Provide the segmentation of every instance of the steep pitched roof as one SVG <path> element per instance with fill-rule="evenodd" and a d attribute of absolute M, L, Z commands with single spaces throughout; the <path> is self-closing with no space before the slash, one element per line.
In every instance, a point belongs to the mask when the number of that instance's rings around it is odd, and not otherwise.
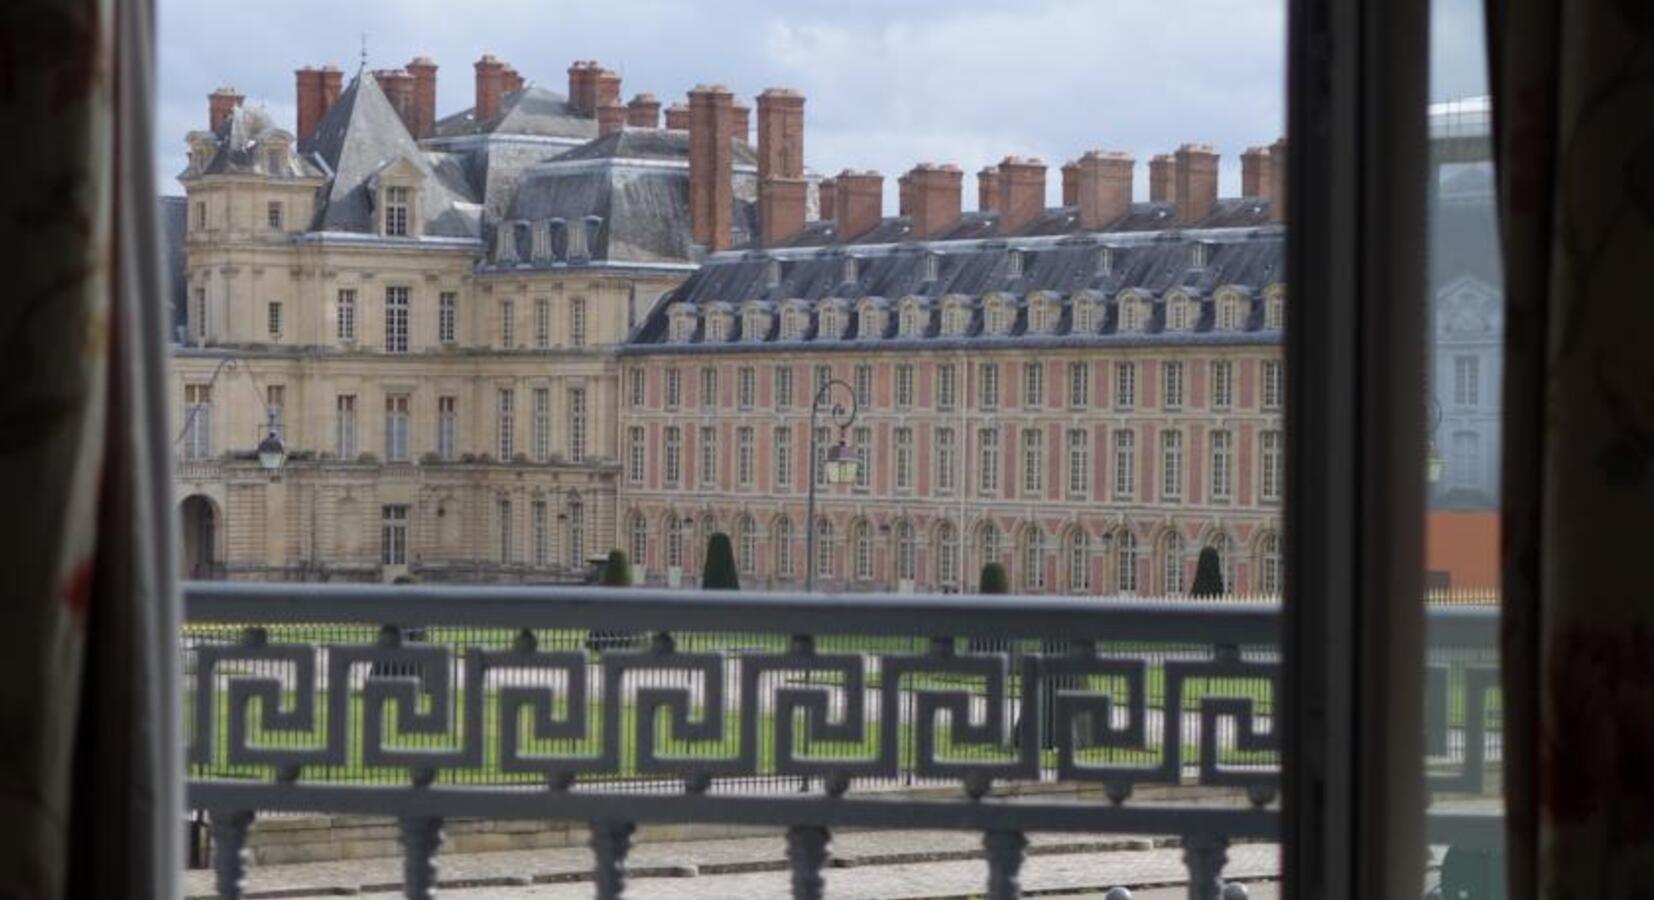
<path fill-rule="evenodd" d="M 512 134 L 584 139 L 597 137 L 596 119 L 578 114 L 571 109 L 565 96 L 541 87 L 530 85 L 503 98 L 499 112 L 487 121 L 477 121 L 474 107 L 441 119 L 434 125 L 437 137 L 451 137 L 474 134 Z"/>

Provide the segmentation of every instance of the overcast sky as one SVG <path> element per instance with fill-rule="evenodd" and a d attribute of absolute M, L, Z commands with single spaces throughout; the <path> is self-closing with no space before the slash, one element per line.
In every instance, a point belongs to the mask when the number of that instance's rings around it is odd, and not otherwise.
<path fill-rule="evenodd" d="M 839 0 L 828 2 L 617 0 L 571 3 L 564 0 L 161 0 L 159 164 L 164 192 L 182 192 L 174 177 L 184 166 L 186 132 L 206 126 L 206 95 L 219 85 L 234 86 L 292 129 L 295 67 L 332 62 L 354 73 L 366 34 L 368 66 L 388 69 L 424 53 L 439 63 L 439 115 L 472 106 L 474 60 L 488 51 L 511 63 L 530 81 L 564 93 L 569 61 L 593 58 L 623 74 L 623 97 L 650 90 L 668 104 L 699 82 L 721 82 L 748 100 L 767 86 L 793 87 L 806 93 L 806 165 L 821 174 L 866 167 L 886 173 L 887 209 L 894 213 L 895 176 L 919 161 L 953 162 L 970 173 L 1009 154 L 1039 156 L 1053 167 L 1047 181 L 1053 205 L 1060 196 L 1058 165 L 1092 147 L 1127 150 L 1141 161 L 1191 140 L 1214 145 L 1223 156 L 1222 193 L 1239 193 L 1239 152 L 1284 133 L 1284 2 L 1279 0 Z M 1439 100 L 1484 92 L 1478 0 L 1438 0 L 1432 93 Z M 967 178 L 966 207 L 975 206 L 974 177 Z M 1146 168 L 1138 166 L 1137 191 L 1146 196 Z"/>

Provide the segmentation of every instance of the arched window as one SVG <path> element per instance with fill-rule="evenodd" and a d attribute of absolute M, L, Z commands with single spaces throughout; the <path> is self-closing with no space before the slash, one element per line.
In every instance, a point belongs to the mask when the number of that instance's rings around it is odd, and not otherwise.
<path fill-rule="evenodd" d="M 709 312 L 706 316 L 706 324 L 704 338 L 704 342 L 722 342 L 727 340 L 728 328 L 728 316 L 719 312 Z"/>
<path fill-rule="evenodd" d="M 1118 301 L 1118 312 L 1117 331 L 1121 333 L 1133 333 L 1141 330 L 1142 306 L 1135 295 L 1123 294 Z"/>
<path fill-rule="evenodd" d="M 833 578 L 834 572 L 834 533 L 832 523 L 825 518 L 817 519 L 815 542 L 815 565 L 816 577 L 827 579 Z"/>
<path fill-rule="evenodd" d="M 571 495 L 566 503 L 566 514 L 568 518 L 566 531 L 568 543 L 568 563 L 570 567 L 581 567 L 586 559 L 584 507 L 578 495 Z"/>
<path fill-rule="evenodd" d="M 793 527 L 789 518 L 782 516 L 775 521 L 774 533 L 775 575 L 781 578 L 792 578 L 794 574 L 793 553 Z"/>
<path fill-rule="evenodd" d="M 952 523 L 944 521 L 938 525 L 936 533 L 937 554 L 936 559 L 936 583 L 940 585 L 957 585 L 960 581 L 958 567 L 958 534 Z"/>
<path fill-rule="evenodd" d="M 1265 328 L 1272 330 L 1280 330 L 1284 328 L 1284 298 L 1277 292 L 1267 299 L 1265 309 Z"/>
<path fill-rule="evenodd" d="M 1083 528 L 1075 528 L 1069 533 L 1066 547 L 1068 582 L 1069 591 L 1076 594 L 1090 592 L 1090 563 L 1091 559 L 1089 535 Z"/>
<path fill-rule="evenodd" d="M 767 338 L 768 326 L 767 316 L 762 309 L 751 308 L 743 312 L 743 339 L 747 341 L 762 341 Z"/>
<path fill-rule="evenodd" d="M 841 336 L 842 326 L 840 319 L 840 312 L 835 306 L 827 305 L 822 307 L 819 314 L 817 339 L 837 339 Z"/>
<path fill-rule="evenodd" d="M 696 320 L 694 311 L 687 306 L 681 306 L 674 310 L 670 319 L 670 333 L 671 341 L 675 343 L 685 343 L 690 341 L 695 330 Z"/>
<path fill-rule="evenodd" d="M 923 312 L 917 303 L 910 302 L 903 305 L 901 312 L 899 327 L 900 336 L 907 338 L 917 337 L 921 335 L 922 329 L 922 320 Z"/>
<path fill-rule="evenodd" d="M 646 519 L 640 513 L 633 513 L 629 527 L 629 550 L 631 563 L 635 566 L 646 566 L 648 541 L 648 531 Z"/>
<path fill-rule="evenodd" d="M 666 545 L 666 566 L 682 568 L 684 564 L 685 522 L 675 514 L 669 513 L 663 523 Z"/>
<path fill-rule="evenodd" d="M 1171 331 L 1186 331 L 1189 327 L 1189 320 L 1190 304 L 1186 299 L 1179 296 L 1168 301 L 1166 330 Z"/>
<path fill-rule="evenodd" d="M 1045 569 L 1045 536 L 1043 530 L 1037 526 L 1030 525 L 1024 529 L 1021 551 L 1022 587 L 1029 593 L 1044 591 L 1046 582 Z"/>
<path fill-rule="evenodd" d="M 997 336 L 1008 334 L 1010 330 L 1012 317 L 1012 310 L 1009 304 L 1002 298 L 994 298 L 989 301 L 986 308 L 985 330 L 988 334 Z"/>
<path fill-rule="evenodd" d="M 1235 557 L 1232 540 L 1227 533 L 1219 531 L 1210 538 L 1207 546 L 1216 551 L 1218 555 L 1223 582 L 1223 589 L 1225 594 L 1230 593 L 1234 590 L 1235 582 Z"/>
<path fill-rule="evenodd" d="M 1138 552 L 1136 535 L 1128 529 L 1122 529 L 1115 536 L 1116 554 L 1116 590 L 1123 594 L 1135 593 L 1138 589 L 1138 574 L 1137 570 Z"/>
<path fill-rule="evenodd" d="M 1281 589 L 1281 570 L 1282 562 L 1279 538 L 1274 532 L 1266 532 L 1259 538 L 1258 559 L 1258 574 L 1257 583 L 1259 592 L 1267 596 L 1279 596 Z"/>
<path fill-rule="evenodd" d="M 988 521 L 981 526 L 978 537 L 980 565 L 984 566 L 1000 561 L 1001 543 L 1000 532 L 996 525 Z"/>
<path fill-rule="evenodd" d="M 1070 332 L 1076 334 L 1089 334 L 1095 331 L 1095 322 L 1094 318 L 1095 304 L 1089 297 L 1076 295 L 1071 302 L 1072 315 L 1071 319 Z"/>
<path fill-rule="evenodd" d="M 858 337 L 862 339 L 872 339 L 882 337 L 884 332 L 884 314 L 874 302 L 868 302 L 861 305 L 858 327 Z"/>
<path fill-rule="evenodd" d="M 1239 330 L 1242 325 L 1242 304 L 1239 298 L 1228 293 L 1219 296 L 1217 301 L 1216 326 L 1218 330 L 1227 331 Z"/>
<path fill-rule="evenodd" d="M 913 525 L 904 520 L 897 523 L 895 530 L 896 549 L 896 577 L 900 580 L 912 580 L 916 579 L 917 547 Z"/>
<path fill-rule="evenodd" d="M 864 520 L 859 520 L 853 525 L 852 536 L 855 578 L 864 580 L 871 579 L 873 575 L 873 561 L 871 529 L 869 523 Z"/>
<path fill-rule="evenodd" d="M 744 515 L 738 520 L 737 527 L 736 544 L 737 564 L 740 572 L 745 575 L 753 575 L 756 571 L 757 539 L 755 523 L 751 517 Z"/>
<path fill-rule="evenodd" d="M 1181 595 L 1187 590 L 1186 577 L 1186 542 L 1181 533 L 1172 530 L 1165 535 L 1162 545 L 1163 585 L 1164 593 L 1169 596 Z"/>

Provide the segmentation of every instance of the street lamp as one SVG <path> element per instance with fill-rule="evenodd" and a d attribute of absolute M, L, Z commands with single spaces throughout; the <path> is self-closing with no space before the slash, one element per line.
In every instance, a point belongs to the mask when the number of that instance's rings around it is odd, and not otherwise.
<path fill-rule="evenodd" d="M 817 528 L 815 510 L 818 481 L 824 479 L 830 484 L 847 484 L 856 481 L 860 472 L 860 459 L 847 445 L 843 436 L 856 419 L 858 408 L 855 390 L 842 379 L 829 378 L 819 386 L 812 400 L 810 412 L 811 469 L 810 473 L 806 528 L 805 591 L 812 592 L 816 567 L 815 545 Z M 815 445 L 818 416 L 825 409 L 839 429 L 839 439 L 822 460 Z M 831 401 L 835 389 L 848 397 L 848 405 Z"/>

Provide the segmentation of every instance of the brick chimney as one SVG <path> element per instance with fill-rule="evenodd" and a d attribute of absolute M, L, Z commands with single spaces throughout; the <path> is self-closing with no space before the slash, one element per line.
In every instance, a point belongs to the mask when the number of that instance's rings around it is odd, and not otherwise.
<path fill-rule="evenodd" d="M 620 75 L 612 70 L 606 69 L 593 62 L 592 67 L 592 85 L 594 110 L 601 110 L 604 105 L 611 103 L 621 103 L 621 88 L 622 80 Z"/>
<path fill-rule="evenodd" d="M 486 54 L 474 64 L 475 72 L 475 86 L 474 121 L 479 124 L 491 120 L 499 113 L 501 100 L 504 90 L 506 65 L 491 54 Z"/>
<path fill-rule="evenodd" d="M 1149 165 L 1150 183 L 1150 202 L 1175 202 L 1174 160 L 1170 154 L 1160 154 L 1151 158 Z"/>
<path fill-rule="evenodd" d="M 399 70 L 376 70 L 372 73 L 390 103 L 411 133 L 413 132 L 413 119 L 415 115 L 415 86 L 413 76 L 407 72 Z"/>
<path fill-rule="evenodd" d="M 652 93 L 639 93 L 627 104 L 627 125 L 637 128 L 659 129 L 661 104 Z"/>
<path fill-rule="evenodd" d="M 668 130 L 687 131 L 690 127 L 690 111 L 687 105 L 680 102 L 674 102 L 664 111 L 665 126 Z"/>
<path fill-rule="evenodd" d="M 751 108 L 739 101 L 734 101 L 732 107 L 732 136 L 745 143 L 751 141 Z"/>
<path fill-rule="evenodd" d="M 525 87 L 525 81 L 517 70 L 512 66 L 508 64 L 505 68 L 502 79 L 502 96 L 519 92 Z"/>
<path fill-rule="evenodd" d="M 732 181 L 734 114 L 732 93 L 721 85 L 700 85 L 689 93 L 689 170 L 690 206 L 693 241 L 715 252 L 732 247 Z"/>
<path fill-rule="evenodd" d="M 1079 207 L 1081 228 L 1089 230 L 1102 229 L 1126 216 L 1131 209 L 1135 159 L 1127 153 L 1091 150 L 1075 162 L 1076 197 L 1074 205 Z"/>
<path fill-rule="evenodd" d="M 818 221 L 833 221 L 836 217 L 837 180 L 829 177 L 821 179 L 818 184 Z"/>
<path fill-rule="evenodd" d="M 960 220 L 962 209 L 962 191 L 963 173 L 957 166 L 920 163 L 904 176 L 908 187 L 913 238 L 921 240 L 933 238 L 944 233 Z"/>
<path fill-rule="evenodd" d="M 1218 154 L 1211 146 L 1199 144 L 1184 144 L 1174 153 L 1176 221 L 1181 225 L 1193 225 L 1207 218 L 1216 208 L 1218 196 Z"/>
<path fill-rule="evenodd" d="M 321 111 L 317 119 L 318 125 L 321 120 L 337 101 L 343 89 L 343 71 L 337 66 L 330 64 L 321 67 L 321 96 L 322 102 Z"/>
<path fill-rule="evenodd" d="M 838 225 L 838 241 L 849 242 L 871 231 L 882 221 L 883 177 L 879 172 L 872 170 L 858 172 L 846 169 L 837 176 L 835 208 Z"/>
<path fill-rule="evenodd" d="M 1007 157 L 1000 163 L 998 183 L 1000 220 L 998 232 L 1002 237 L 1018 233 L 1036 221 L 1046 209 L 1046 165 L 1037 158 Z"/>
<path fill-rule="evenodd" d="M 603 136 L 620 131 L 626 123 L 627 113 L 627 107 L 617 101 L 612 101 L 599 106 L 597 111 L 598 135 Z"/>
<path fill-rule="evenodd" d="M 1242 168 L 1242 183 L 1241 196 L 1249 198 L 1265 198 L 1271 194 L 1270 179 L 1270 152 L 1268 147 L 1254 146 L 1246 149 L 1241 156 Z"/>
<path fill-rule="evenodd" d="M 310 66 L 306 66 L 295 71 L 296 95 L 296 137 L 301 147 L 307 147 L 325 110 L 323 99 L 323 72 Z"/>
<path fill-rule="evenodd" d="M 1061 185 L 1062 197 L 1061 206 L 1066 207 L 1073 207 L 1078 205 L 1079 161 L 1071 161 L 1061 166 Z"/>
<path fill-rule="evenodd" d="M 416 139 L 422 139 L 433 135 L 436 119 L 437 75 L 438 65 L 428 57 L 420 56 L 409 62 L 404 68 L 413 78 L 413 115 L 408 127 Z"/>
<path fill-rule="evenodd" d="M 1269 147 L 1270 161 L 1270 176 L 1269 180 L 1271 208 L 1271 220 L 1275 222 L 1285 222 L 1287 217 L 1288 195 L 1287 170 L 1288 160 L 1288 146 L 1285 138 L 1281 138 Z"/>
<path fill-rule="evenodd" d="M 217 132 L 232 116 L 234 109 L 241 106 L 244 101 L 244 95 L 229 87 L 221 87 L 209 95 L 209 129 Z"/>
<path fill-rule="evenodd" d="M 567 102 L 572 114 L 583 116 L 594 116 L 596 108 L 595 63 L 577 59 L 567 69 L 568 81 Z"/>
<path fill-rule="evenodd" d="M 759 213 L 763 244 L 773 246 L 798 233 L 803 227 L 806 215 L 807 184 L 804 178 L 804 96 L 796 91 L 771 87 L 757 97 L 758 123 L 757 146 L 759 187 Z M 741 123 L 737 116 L 736 129 L 740 129 Z"/>
<path fill-rule="evenodd" d="M 912 203 L 911 184 L 908 172 L 898 176 L 898 216 L 909 216 L 912 211 Z"/>
<path fill-rule="evenodd" d="M 999 175 L 997 167 L 989 166 L 980 170 L 977 175 L 978 197 L 978 210 L 985 212 L 998 209 L 999 193 L 998 183 Z"/>

